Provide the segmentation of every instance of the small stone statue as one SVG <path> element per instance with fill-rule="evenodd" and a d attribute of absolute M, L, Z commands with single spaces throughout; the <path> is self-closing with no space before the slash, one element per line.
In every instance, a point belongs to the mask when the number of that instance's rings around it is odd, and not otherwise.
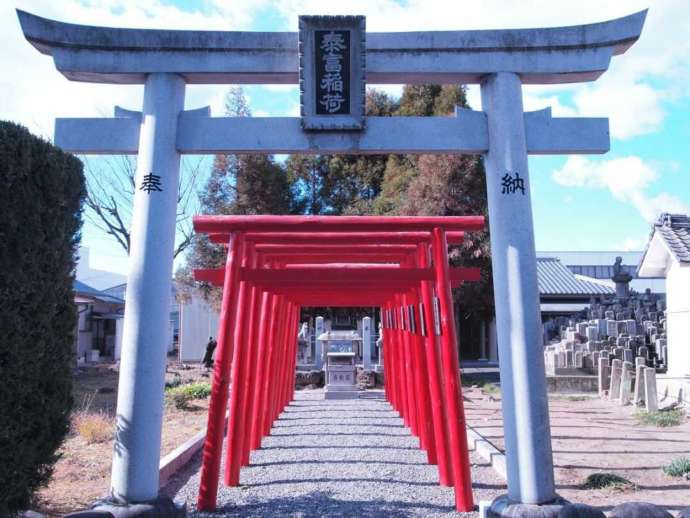
<path fill-rule="evenodd" d="M 622 262 L 622 257 L 618 256 L 615 260 L 613 267 L 613 273 L 612 280 L 616 282 L 629 282 L 632 280 L 632 276 L 628 272 L 623 269 Z"/>
<path fill-rule="evenodd" d="M 610 278 L 615 282 L 616 296 L 620 301 L 627 301 L 629 297 L 629 284 L 633 277 L 628 272 L 623 269 L 622 262 L 622 257 L 618 256 L 615 260 L 613 267 L 613 276 Z"/>
<path fill-rule="evenodd" d="M 308 339 L 308 324 L 305 322 L 303 322 L 299 332 L 298 333 L 298 341 L 301 342 L 306 342 Z"/>

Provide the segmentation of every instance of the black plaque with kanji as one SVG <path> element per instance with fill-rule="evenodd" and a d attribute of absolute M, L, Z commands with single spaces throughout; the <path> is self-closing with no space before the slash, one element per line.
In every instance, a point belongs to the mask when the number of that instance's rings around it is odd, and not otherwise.
<path fill-rule="evenodd" d="M 366 120 L 364 115 L 366 83 L 365 70 L 365 18 L 361 16 L 299 16 L 299 71 L 301 124 L 303 129 L 309 131 L 360 131 L 364 129 Z"/>
<path fill-rule="evenodd" d="M 316 30 L 315 35 L 315 79 L 316 103 L 315 110 L 318 115 L 350 115 L 350 30 Z"/>

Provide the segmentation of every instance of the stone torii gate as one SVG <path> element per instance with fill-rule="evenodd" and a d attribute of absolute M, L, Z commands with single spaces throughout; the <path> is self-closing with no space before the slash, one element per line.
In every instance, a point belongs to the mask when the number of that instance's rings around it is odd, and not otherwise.
<path fill-rule="evenodd" d="M 504 419 L 508 491 L 506 501 L 537 505 L 555 500 L 555 493 L 546 388 L 541 343 L 534 241 L 527 154 L 605 153 L 610 148 L 607 118 L 552 118 L 549 109 L 528 113 L 523 112 L 522 85 L 594 81 L 607 70 L 612 56 L 622 54 L 639 38 L 647 11 L 601 23 L 561 28 L 390 33 L 365 33 L 363 17 L 301 17 L 300 33 L 149 30 L 89 27 L 58 22 L 17 11 L 25 37 L 39 52 L 52 56 L 57 70 L 73 81 L 145 85 L 142 113 L 116 109 L 114 118 L 57 119 L 54 142 L 69 152 L 88 154 L 138 154 L 117 416 L 117 432 L 112 471 L 111 496 L 124 502 L 150 501 L 158 496 L 158 470 L 165 360 L 164 330 L 168 319 L 180 154 L 241 153 L 469 153 L 485 155 Z M 302 91 L 302 118 L 211 118 L 207 110 L 184 111 L 185 84 L 299 84 Z M 456 117 L 363 117 L 364 80 L 376 84 L 481 84 L 483 111 L 456 110 Z M 320 60 L 325 37 L 332 37 L 328 55 L 346 63 L 344 98 L 324 89 Z"/>

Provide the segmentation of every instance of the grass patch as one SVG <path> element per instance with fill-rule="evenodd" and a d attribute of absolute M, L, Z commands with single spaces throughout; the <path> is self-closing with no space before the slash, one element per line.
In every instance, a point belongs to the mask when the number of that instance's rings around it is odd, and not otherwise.
<path fill-rule="evenodd" d="M 550 399 L 577 402 L 585 401 L 593 399 L 591 396 L 577 394 L 575 395 L 552 394 L 548 394 Z"/>
<path fill-rule="evenodd" d="M 113 435 L 113 420 L 109 416 L 102 412 L 90 412 L 87 410 L 81 410 L 72 415 L 72 427 L 75 432 L 84 439 L 87 444 L 91 444 L 105 442 L 111 439 Z"/>
<path fill-rule="evenodd" d="M 685 411 L 682 409 L 671 409 L 673 410 L 652 412 L 640 411 L 636 412 L 634 416 L 639 425 L 643 425 L 661 427 L 666 427 L 677 426 L 684 422 L 685 418 Z"/>
<path fill-rule="evenodd" d="M 669 464 L 662 467 L 663 472 L 668 475 L 674 477 L 678 477 L 687 476 L 690 472 L 690 459 L 684 457 L 680 457 L 675 459 Z"/>
<path fill-rule="evenodd" d="M 581 487 L 584 489 L 609 489 L 622 491 L 636 488 L 635 484 L 628 480 L 618 475 L 610 473 L 595 473 L 589 475 L 585 480 Z"/>
<path fill-rule="evenodd" d="M 500 387 L 498 384 L 489 382 L 484 382 L 484 383 L 480 385 L 481 390 L 487 394 L 490 395 L 495 396 L 500 395 Z"/>
<path fill-rule="evenodd" d="M 500 395 L 500 386 L 498 383 L 485 379 L 468 377 L 470 378 L 462 378 L 462 386 L 468 388 L 473 387 L 477 387 L 483 390 L 486 394 L 491 395 Z"/>
<path fill-rule="evenodd" d="M 171 381 L 166 381 L 165 386 L 166 391 L 170 389 L 175 388 L 181 385 L 182 385 L 182 381 L 181 376 L 177 373 L 175 373 Z"/>
<path fill-rule="evenodd" d="M 580 395 L 572 395 L 568 396 L 565 396 L 564 400 L 576 402 L 583 401 L 590 399 L 588 396 Z"/>
<path fill-rule="evenodd" d="M 190 401 L 194 400 L 205 399 L 211 395 L 211 385 L 207 382 L 198 382 L 196 383 L 191 383 L 174 387 L 166 388 L 166 395 L 169 401 L 173 403 L 176 408 L 181 409 L 187 409 Z"/>

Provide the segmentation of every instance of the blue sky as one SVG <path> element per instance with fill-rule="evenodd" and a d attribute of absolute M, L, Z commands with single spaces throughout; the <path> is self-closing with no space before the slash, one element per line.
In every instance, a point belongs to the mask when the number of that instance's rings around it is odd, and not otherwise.
<path fill-rule="evenodd" d="M 626 55 L 615 57 L 610 70 L 595 83 L 524 88 L 524 101 L 527 111 L 551 106 L 556 116 L 609 116 L 612 136 L 611 150 L 607 155 L 575 157 L 562 156 L 530 157 L 533 208 L 537 249 L 542 250 L 638 250 L 644 248 L 651 224 L 659 211 L 690 211 L 690 48 L 690 4 L 683 0 L 640 1 L 636 0 L 581 0 L 574 2 L 489 0 L 456 2 L 425 0 L 354 0 L 331 3 L 320 0 L 63 0 L 58 3 L 48 0 L 3 1 L 0 11 L 0 63 L 4 72 L 0 77 L 0 118 L 20 121 L 34 132 L 51 139 L 54 117 L 109 116 L 115 104 L 138 110 L 141 104 L 142 87 L 70 83 L 56 72 L 50 59 L 37 53 L 22 37 L 13 10 L 15 6 L 46 17 L 82 24 L 133 27 L 274 31 L 296 30 L 298 14 L 365 14 L 369 31 L 446 30 L 572 25 L 606 20 L 651 7 L 641 39 Z M 248 86 L 246 90 L 255 116 L 296 115 L 299 106 L 297 88 Z M 126 273 L 127 257 L 113 240 L 87 223 L 82 242 L 91 249 L 92 266 Z M 187 93 L 187 109 L 210 104 L 214 115 L 221 115 L 226 86 L 191 86 Z M 474 109 L 481 109 L 477 87 L 470 87 L 469 98 Z M 401 87 L 388 86 L 384 89 L 395 95 Z"/>

